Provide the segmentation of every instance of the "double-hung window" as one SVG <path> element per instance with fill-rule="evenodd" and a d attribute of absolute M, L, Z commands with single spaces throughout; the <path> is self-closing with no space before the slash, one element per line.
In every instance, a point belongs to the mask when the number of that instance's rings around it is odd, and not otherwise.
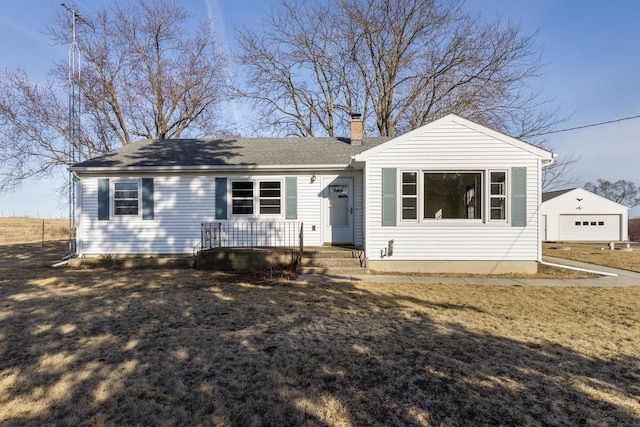
<path fill-rule="evenodd" d="M 232 207 L 232 214 L 237 215 L 252 215 L 254 212 L 254 198 L 253 181 L 234 181 L 231 183 Z"/>
<path fill-rule="evenodd" d="M 495 221 L 506 220 L 507 216 L 507 211 L 506 213 L 507 206 L 506 199 L 507 195 L 506 182 L 506 171 L 492 171 L 490 174 L 490 220 Z"/>
<path fill-rule="evenodd" d="M 138 215 L 139 203 L 139 199 L 138 182 L 116 182 L 114 185 L 114 194 L 113 198 L 114 202 L 114 215 Z"/>
<path fill-rule="evenodd" d="M 281 214 L 281 181 L 261 181 L 259 184 L 259 196 L 260 214 L 277 215 Z"/>
<path fill-rule="evenodd" d="M 418 173 L 414 171 L 409 172 L 402 172 L 402 197 L 401 216 L 402 220 L 418 220 L 418 181 L 417 179 Z"/>
<path fill-rule="evenodd" d="M 256 214 L 263 215 L 280 215 L 282 212 L 282 183 L 279 181 L 231 181 L 231 211 L 233 215 L 252 215 Z"/>

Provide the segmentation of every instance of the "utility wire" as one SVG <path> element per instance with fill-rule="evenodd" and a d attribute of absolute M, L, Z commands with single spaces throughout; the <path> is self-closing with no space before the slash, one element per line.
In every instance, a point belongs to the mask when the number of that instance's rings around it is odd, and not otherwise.
<path fill-rule="evenodd" d="M 603 125 L 613 123 L 640 118 L 640 114 L 635 116 L 626 117 L 592 124 L 575 127 L 557 130 L 545 132 L 537 134 L 530 136 L 540 136 L 550 134 L 570 131 Z"/>

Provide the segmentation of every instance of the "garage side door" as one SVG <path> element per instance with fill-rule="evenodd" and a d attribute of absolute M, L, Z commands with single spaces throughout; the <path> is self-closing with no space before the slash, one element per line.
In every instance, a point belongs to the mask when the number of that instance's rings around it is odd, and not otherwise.
<path fill-rule="evenodd" d="M 559 222 L 559 240 L 566 241 L 576 240 L 577 241 L 615 241 L 621 239 L 621 215 L 560 215 Z"/>

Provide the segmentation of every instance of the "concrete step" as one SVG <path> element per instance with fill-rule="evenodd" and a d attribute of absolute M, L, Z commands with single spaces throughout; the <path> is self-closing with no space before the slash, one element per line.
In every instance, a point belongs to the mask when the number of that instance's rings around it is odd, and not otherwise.
<path fill-rule="evenodd" d="M 299 266 L 297 272 L 300 274 L 322 274 L 340 276 L 356 275 L 367 274 L 369 269 L 361 268 L 348 268 L 326 267 L 317 267 Z"/>
<path fill-rule="evenodd" d="M 358 250 L 316 250 L 318 251 L 310 250 L 304 250 L 303 253 L 303 258 L 355 258 L 357 259 L 361 257 L 362 251 Z"/>
<path fill-rule="evenodd" d="M 307 258 L 303 257 L 301 264 L 302 266 L 317 267 L 326 267 L 333 268 L 331 267 L 348 268 L 357 268 L 361 267 L 360 259 L 356 258 Z"/>

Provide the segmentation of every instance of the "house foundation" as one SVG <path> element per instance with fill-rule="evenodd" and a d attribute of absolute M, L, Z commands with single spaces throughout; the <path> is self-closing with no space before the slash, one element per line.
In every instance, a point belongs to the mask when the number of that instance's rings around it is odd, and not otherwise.
<path fill-rule="evenodd" d="M 418 273 L 471 274 L 489 275 L 502 274 L 537 274 L 538 265 L 536 261 L 470 261 L 466 260 L 462 261 L 424 261 L 414 260 L 410 261 L 396 260 L 367 260 L 367 266 L 371 272 L 400 273 Z"/>

